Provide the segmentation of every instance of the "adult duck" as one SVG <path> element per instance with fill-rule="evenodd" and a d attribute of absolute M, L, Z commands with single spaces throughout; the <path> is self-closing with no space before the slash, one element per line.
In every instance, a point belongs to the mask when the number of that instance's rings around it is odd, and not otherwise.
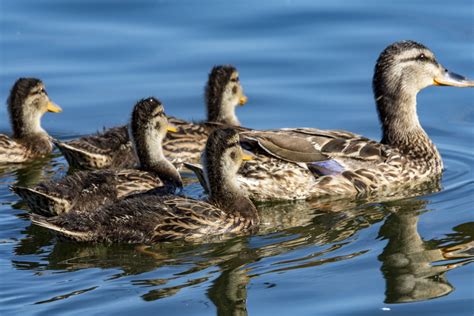
<path fill-rule="evenodd" d="M 244 94 L 239 78 L 239 74 L 236 68 L 230 65 L 216 66 L 211 70 L 205 90 L 205 96 L 207 107 L 207 121 L 198 123 L 190 122 L 169 116 L 170 124 L 176 127 L 177 133 L 168 134 L 163 143 L 164 155 L 171 160 L 173 164 L 179 167 L 185 162 L 198 161 L 209 134 L 216 125 L 241 125 L 235 113 L 235 108 L 239 105 L 243 105 L 247 102 L 247 98 Z M 103 133 L 66 142 L 57 142 L 56 144 L 65 157 L 71 167 L 85 169 L 99 169 L 117 167 L 133 167 L 137 163 L 127 131 L 127 126 L 119 126 L 108 130 Z"/>
<path fill-rule="evenodd" d="M 19 78 L 15 83 L 12 88 L 7 102 L 11 125 L 13 132 L 12 138 L 0 133 L 0 163 L 20 163 L 50 154 L 53 148 L 51 139 L 47 132 L 41 127 L 41 118 L 47 112 L 62 112 L 61 108 L 50 100 L 42 81 L 35 78 Z"/>
<path fill-rule="evenodd" d="M 224 237 L 224 235 L 249 233 L 254 231 L 259 223 L 259 216 L 255 207 L 240 188 L 235 177 L 242 161 L 245 157 L 240 146 L 238 133 L 232 129 L 215 129 L 209 137 L 204 151 L 205 163 L 205 177 L 210 189 L 208 202 L 174 195 L 146 194 L 125 199 L 111 205 L 86 212 L 72 211 L 48 218 L 40 215 L 32 214 L 31 219 L 34 224 L 50 229 L 63 237 L 77 241 L 102 242 L 141 243 L 147 244 L 163 241 L 182 240 L 195 242 Z"/>
<path fill-rule="evenodd" d="M 376 63 L 373 81 L 373 90 L 382 130 L 382 141 L 378 142 L 350 132 L 307 128 L 289 128 L 271 131 L 244 131 L 240 134 L 243 147 L 255 154 L 254 159 L 244 164 L 238 175 L 240 186 L 248 191 L 252 200 L 273 200 L 306 199 L 323 196 L 351 196 L 395 190 L 398 188 L 414 186 L 439 176 L 443 169 L 443 162 L 437 149 L 421 126 L 417 114 L 416 96 L 420 90 L 432 85 L 445 86 L 470 87 L 474 86 L 474 82 L 447 70 L 437 61 L 434 55 L 427 47 L 413 41 L 404 41 L 391 44 L 380 55 Z"/>

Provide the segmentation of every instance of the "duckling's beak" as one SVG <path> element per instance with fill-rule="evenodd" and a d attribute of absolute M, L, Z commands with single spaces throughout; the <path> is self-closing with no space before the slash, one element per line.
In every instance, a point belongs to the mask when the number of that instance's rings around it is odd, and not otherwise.
<path fill-rule="evenodd" d="M 239 105 L 241 105 L 241 106 L 247 103 L 248 99 L 246 96 L 242 96 L 239 100 Z"/>
<path fill-rule="evenodd" d="M 49 112 L 53 112 L 56 113 L 62 112 L 62 111 L 61 107 L 60 107 L 56 104 L 51 101 L 48 101 L 47 107 L 47 111 Z"/>
<path fill-rule="evenodd" d="M 442 75 L 434 78 L 434 85 L 443 86 L 468 87 L 474 87 L 474 81 L 468 79 L 463 76 L 447 70 L 446 69 Z"/>
<path fill-rule="evenodd" d="M 175 132 L 177 132 L 177 128 L 171 125 L 168 125 L 167 128 L 167 132 L 177 133 Z"/>
<path fill-rule="evenodd" d="M 254 157 L 253 153 L 247 150 L 243 149 L 242 152 L 242 160 L 245 161 L 253 160 L 254 158 Z"/>
<path fill-rule="evenodd" d="M 242 156 L 242 160 L 245 161 L 253 160 L 253 157 L 251 155 L 243 154 Z"/>

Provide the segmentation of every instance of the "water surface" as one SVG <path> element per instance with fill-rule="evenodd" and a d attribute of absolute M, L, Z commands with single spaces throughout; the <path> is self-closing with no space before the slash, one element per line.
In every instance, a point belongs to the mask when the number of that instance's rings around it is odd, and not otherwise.
<path fill-rule="evenodd" d="M 47 230 L 30 225 L 25 205 L 7 190 L 10 184 L 32 185 L 47 178 L 64 176 L 68 166 L 60 155 L 26 165 L 2 167 L 0 178 L 0 311 L 1 315 L 54 314 L 100 314 L 159 313 L 163 315 L 408 315 L 472 315 L 474 309 L 473 264 L 474 223 L 472 213 L 474 203 L 473 158 L 474 122 L 473 89 L 431 88 L 422 91 L 418 97 L 420 120 L 442 154 L 446 169 L 438 192 L 420 191 L 392 201 L 354 201 L 293 203 L 259 206 L 265 224 L 258 234 L 213 244 L 193 245 L 182 243 L 162 244 L 149 248 L 120 245 L 80 245 L 55 239 Z M 375 59 L 387 44 L 401 39 L 415 39 L 431 48 L 446 68 L 474 78 L 474 5 L 472 1 L 399 1 L 395 3 L 376 1 L 342 2 L 289 1 L 141 1 L 28 0 L 0 2 L 0 100 L 6 100 L 11 85 L 19 76 L 35 76 L 44 80 L 51 98 L 63 107 L 64 113 L 44 115 L 43 125 L 55 138 L 68 139 L 127 122 L 134 101 L 153 94 L 164 102 L 167 113 L 187 119 L 203 119 L 203 87 L 211 66 L 228 62 L 238 67 L 249 103 L 237 111 L 243 125 L 256 128 L 303 126 L 349 130 L 379 140 L 380 133 L 371 90 L 371 80 Z M 0 132 L 10 131 L 5 107 L 1 107 Z M 188 190 L 200 194 L 197 185 Z"/>

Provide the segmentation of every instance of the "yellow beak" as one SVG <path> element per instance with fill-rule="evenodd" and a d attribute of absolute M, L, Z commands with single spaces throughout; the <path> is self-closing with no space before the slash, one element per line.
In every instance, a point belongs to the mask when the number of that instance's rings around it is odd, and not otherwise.
<path fill-rule="evenodd" d="M 242 156 L 242 160 L 245 161 L 253 160 L 253 157 L 252 156 L 247 154 L 243 154 Z"/>
<path fill-rule="evenodd" d="M 60 108 L 57 104 L 56 104 L 51 101 L 49 101 L 47 105 L 47 110 L 48 112 L 52 112 L 57 113 L 62 112 L 61 106 Z"/>
<path fill-rule="evenodd" d="M 242 105 L 246 104 L 248 100 L 249 99 L 245 96 L 242 96 L 239 100 L 239 104 Z"/>
<path fill-rule="evenodd" d="M 175 133 L 177 132 L 177 128 L 173 126 L 169 125 L 167 127 L 167 131 L 170 132 Z"/>

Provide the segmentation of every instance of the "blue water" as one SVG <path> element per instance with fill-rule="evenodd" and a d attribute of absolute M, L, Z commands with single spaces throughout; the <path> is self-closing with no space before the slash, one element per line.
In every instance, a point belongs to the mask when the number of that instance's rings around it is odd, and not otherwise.
<path fill-rule="evenodd" d="M 190 245 L 181 243 L 157 245 L 148 249 L 132 246 L 80 245 L 57 240 L 54 235 L 29 223 L 25 206 L 7 188 L 13 184 L 32 185 L 44 179 L 63 176 L 68 166 L 60 155 L 27 165 L 2 167 L 0 178 L 0 315 L 107 315 L 149 314 L 172 315 L 468 315 L 474 314 L 473 257 L 474 154 L 474 90 L 430 87 L 418 95 L 420 121 L 443 155 L 446 168 L 440 193 L 423 192 L 394 201 L 343 201 L 336 203 L 295 203 L 260 206 L 265 225 L 258 234 L 214 244 Z M 13 81 L 22 75 L 42 78 L 52 99 L 63 107 L 64 113 L 44 115 L 43 125 L 54 138 L 69 139 L 126 122 L 135 100 L 151 95 L 161 98 L 168 114 L 188 119 L 204 118 L 203 87 L 209 70 L 214 64 L 230 63 L 237 66 L 249 103 L 237 111 L 244 126 L 259 128 L 299 126 L 345 129 L 379 140 L 380 133 L 371 90 L 371 79 L 375 60 L 384 47 L 395 40 L 412 39 L 429 46 L 446 68 L 474 78 L 474 3 L 470 1 L 326 1 L 176 1 L 164 0 L 117 1 L 1 0 L 0 5 L 0 99 L 5 101 Z M 5 107 L 0 108 L 0 133 L 10 131 Z M 199 192 L 197 185 L 189 191 Z"/>

